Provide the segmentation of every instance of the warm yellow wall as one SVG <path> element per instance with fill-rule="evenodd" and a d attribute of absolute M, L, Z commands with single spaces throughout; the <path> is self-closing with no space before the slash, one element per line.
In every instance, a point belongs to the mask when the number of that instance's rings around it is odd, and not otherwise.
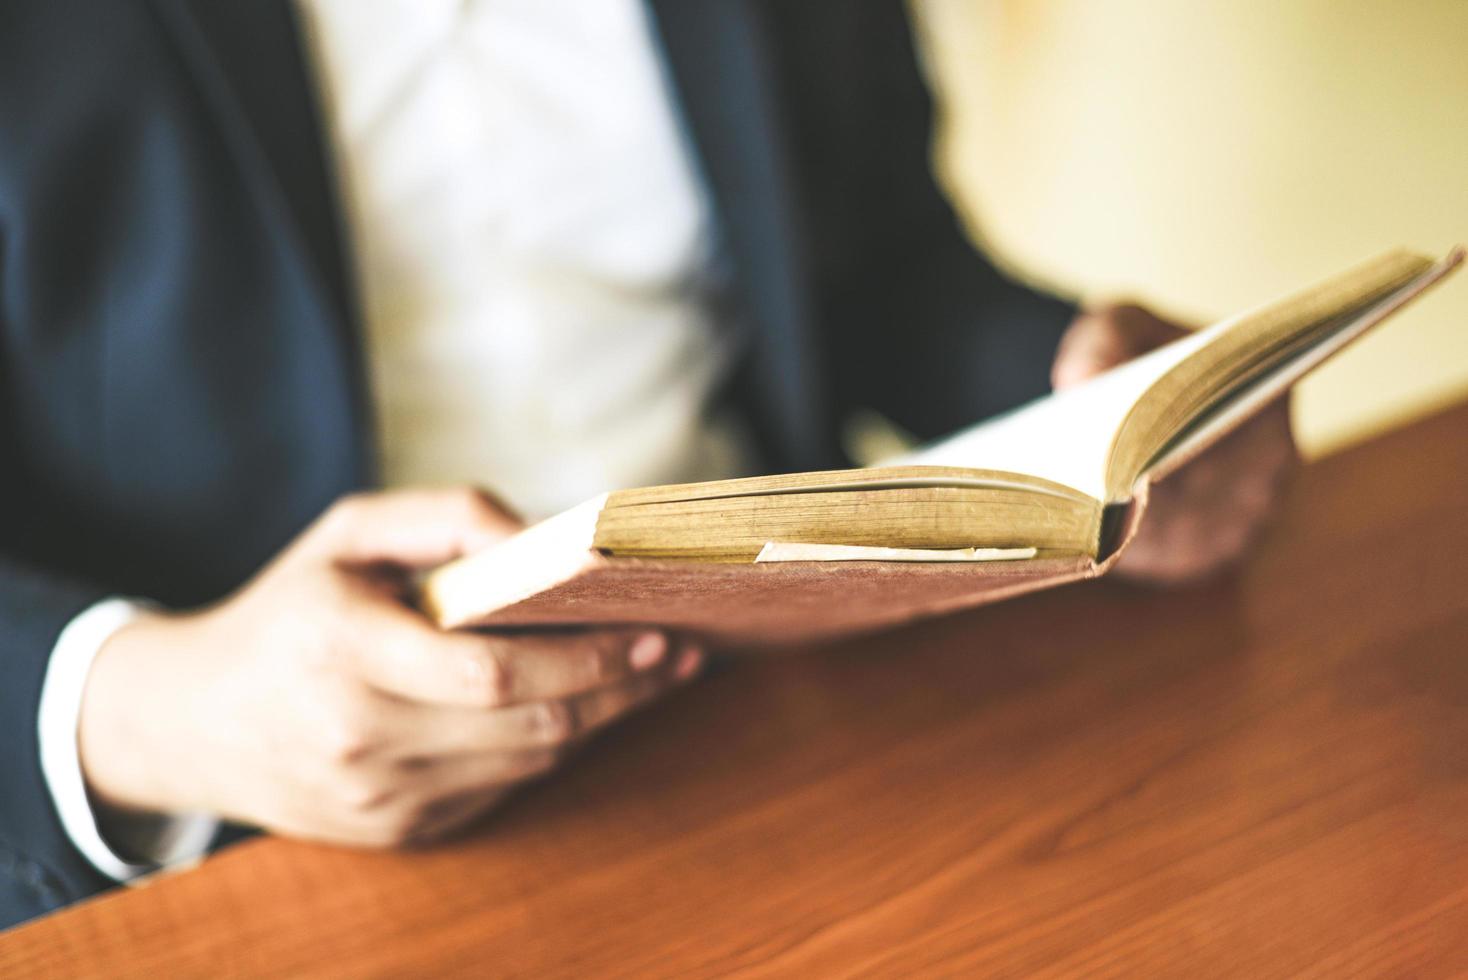
<path fill-rule="evenodd" d="M 1398 243 L 1437 253 L 1468 238 L 1468 0 L 917 0 L 938 84 L 947 95 L 949 126 L 941 154 L 960 198 L 987 237 L 1021 269 L 1085 293 L 1135 294 L 1179 315 L 1205 320 L 1265 300 Z M 1298 431 L 1308 453 L 1324 452 L 1468 395 L 1468 276 L 1463 274 L 1302 385 L 1296 404 Z"/>

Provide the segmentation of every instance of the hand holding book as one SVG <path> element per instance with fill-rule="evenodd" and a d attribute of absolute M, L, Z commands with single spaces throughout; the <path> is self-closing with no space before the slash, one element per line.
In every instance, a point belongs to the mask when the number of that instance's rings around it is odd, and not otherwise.
<path fill-rule="evenodd" d="M 1178 584 L 1207 577 L 1241 558 L 1262 530 L 1274 510 L 1283 480 L 1297 462 L 1287 398 L 1280 398 L 1186 466 L 1152 488 L 1147 517 L 1114 570 L 1117 576 L 1158 585 Z M 1057 391 L 1068 389 L 1193 332 L 1133 304 L 1099 306 L 1078 316 L 1062 338 L 1052 370 L 1052 382 Z"/>
<path fill-rule="evenodd" d="M 1080 320 L 1055 370 L 1066 386 L 1052 395 L 883 466 L 616 491 L 602 495 L 430 575 L 419 599 L 442 628 L 650 623 L 740 645 L 803 641 L 874 628 L 1104 574 L 1134 548 L 1133 576 L 1168 581 L 1204 574 L 1238 552 L 1261 521 L 1277 478 L 1292 456 L 1282 400 L 1293 384 L 1454 271 L 1465 258 L 1460 248 L 1438 262 L 1399 248 L 1289 296 L 1171 340 L 1162 320 L 1123 308 Z"/>
<path fill-rule="evenodd" d="M 92 664 L 77 730 L 88 795 L 103 817 L 200 811 L 310 839 L 368 846 L 421 842 L 448 833 L 499 802 L 511 789 L 547 771 L 592 734 L 692 678 L 703 654 L 655 630 L 622 628 L 508 636 L 440 632 L 401 601 L 409 574 L 505 539 L 521 524 L 483 494 L 461 489 L 370 493 L 338 502 L 240 591 L 203 610 L 144 614 L 112 635 Z"/>

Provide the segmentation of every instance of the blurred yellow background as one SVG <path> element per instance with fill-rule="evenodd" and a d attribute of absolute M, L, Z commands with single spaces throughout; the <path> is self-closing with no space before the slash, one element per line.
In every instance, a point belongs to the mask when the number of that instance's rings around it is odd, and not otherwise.
<path fill-rule="evenodd" d="M 1437 255 L 1468 238 L 1468 1 L 1430 0 L 1396 3 L 1355 0 L 1238 0 L 1178 3 L 1144 0 L 913 0 L 945 112 L 939 164 L 975 229 L 1019 271 L 1086 296 L 1136 296 L 1179 318 L 1202 322 L 1273 298 L 1399 243 Z M 1297 430 L 1306 454 L 1320 455 L 1468 396 L 1468 275 L 1462 274 L 1303 384 L 1295 401 Z"/>

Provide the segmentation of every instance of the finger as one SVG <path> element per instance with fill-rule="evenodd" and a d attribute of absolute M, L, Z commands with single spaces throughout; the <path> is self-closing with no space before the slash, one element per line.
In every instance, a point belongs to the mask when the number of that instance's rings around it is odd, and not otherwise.
<path fill-rule="evenodd" d="M 1282 401 L 1267 408 L 1213 445 L 1175 475 L 1186 499 L 1194 506 L 1208 498 L 1225 509 L 1243 501 L 1261 504 L 1267 509 L 1278 496 L 1283 479 L 1299 459 L 1292 436 L 1287 402 Z M 1167 486 L 1169 481 L 1161 481 L 1159 488 Z"/>
<path fill-rule="evenodd" d="M 508 751 L 496 750 L 406 760 L 403 764 L 403 785 L 409 793 L 428 798 L 459 795 L 495 787 L 504 787 L 536 778 L 551 771 L 562 757 L 560 751 L 553 746 Z"/>
<path fill-rule="evenodd" d="M 1285 397 L 1272 402 L 1244 421 L 1221 439 L 1203 455 L 1207 456 L 1228 453 L 1253 456 L 1258 463 L 1267 462 L 1271 465 L 1284 464 L 1297 457 L 1290 414 L 1289 399 Z"/>
<path fill-rule="evenodd" d="M 418 821 L 407 844 L 422 844 L 438 840 L 466 825 L 497 804 L 517 785 L 550 772 L 563 757 L 559 749 L 549 747 L 511 752 L 494 751 L 481 754 L 425 760 L 417 766 L 424 784 L 416 791 L 442 798 Z M 704 655 L 698 647 L 686 646 L 664 671 L 631 678 L 568 701 L 569 716 L 575 719 L 572 731 L 579 736 L 589 735 L 655 700 L 663 692 L 696 676 L 704 664 Z M 515 715 L 540 706 L 519 706 L 490 714 Z"/>
<path fill-rule="evenodd" d="M 1127 360 L 1128 355 L 1120 335 L 1109 318 L 1098 314 L 1085 314 L 1078 318 L 1063 335 L 1052 367 L 1052 384 L 1056 391 L 1078 384 Z"/>
<path fill-rule="evenodd" d="M 355 605 L 345 614 L 350 618 L 340 642 L 351 669 L 360 680 L 377 691 L 415 702 L 480 708 L 506 703 L 510 680 L 495 643 L 480 634 L 440 631 L 420 614 L 384 595 Z"/>
<path fill-rule="evenodd" d="M 349 847 L 380 848 L 413 846 L 438 838 L 468 823 L 497 804 L 509 791 L 511 787 L 492 787 L 478 790 L 465 796 L 448 799 L 424 806 L 406 800 L 374 809 L 336 812 L 316 810 L 299 812 L 290 811 L 274 815 L 263 824 L 275 833 L 299 839 Z"/>
<path fill-rule="evenodd" d="M 383 697 L 373 713 L 375 730 L 371 739 L 385 757 L 400 760 L 418 760 L 559 748 L 694 676 L 703 662 L 698 651 L 685 651 L 663 668 L 625 677 L 602 688 L 563 700 L 548 700 L 488 710 L 459 707 L 441 707 Z"/>
<path fill-rule="evenodd" d="M 1259 467 L 1273 471 L 1278 477 L 1300 461 L 1299 452 L 1294 437 L 1289 398 L 1284 396 L 1266 408 L 1244 426 Z"/>
<path fill-rule="evenodd" d="M 314 813 L 300 814 L 291 814 L 272 816 L 262 822 L 262 826 L 274 834 L 299 840 L 341 847 L 373 848 L 387 846 L 388 842 L 382 833 L 376 831 L 365 820 L 328 819 Z"/>
<path fill-rule="evenodd" d="M 439 631 L 418 613 L 386 599 L 373 605 L 371 615 L 364 615 L 355 635 L 356 660 L 360 677 L 375 689 L 415 701 L 480 708 L 497 707 L 570 697 L 626 676 L 651 670 L 666 659 L 667 641 L 661 633 L 638 630 L 605 630 L 509 637 Z"/>
<path fill-rule="evenodd" d="M 1187 334 L 1183 328 L 1159 317 L 1142 307 L 1131 304 L 1115 304 L 1084 313 L 1077 317 L 1061 339 L 1052 371 L 1052 384 L 1058 390 L 1079 383 Z"/>
<path fill-rule="evenodd" d="M 666 660 L 669 647 L 666 637 L 660 632 L 630 629 L 565 632 L 489 638 L 503 673 L 503 704 L 512 704 L 568 698 L 609 684 L 627 676 L 652 670 Z"/>
<path fill-rule="evenodd" d="M 367 565 L 385 563 L 414 568 L 430 567 L 494 544 L 524 528 L 522 522 L 489 494 L 475 488 L 438 489 L 355 495 L 344 498 L 333 505 L 307 534 L 308 541 L 325 555 L 342 565 Z"/>
<path fill-rule="evenodd" d="M 440 707 L 404 701 L 393 702 L 391 708 L 385 706 L 374 722 L 377 729 L 373 740 L 384 757 L 400 760 L 443 758 L 491 753 L 529 752 L 563 747 L 585 732 L 581 705 L 573 699 L 518 704 L 489 710 L 458 707 Z M 654 692 L 671 684 L 655 672 L 647 678 L 624 679 L 611 685 L 611 689 L 635 688 L 639 692 Z M 598 720 L 594 711 L 589 719 Z"/>
<path fill-rule="evenodd" d="M 465 829 L 496 807 L 510 794 L 514 787 L 493 787 L 470 792 L 437 802 L 427 810 L 400 845 L 410 847 L 420 847 L 436 843 Z"/>
<path fill-rule="evenodd" d="M 668 670 L 629 679 L 624 682 L 592 691 L 571 700 L 570 704 L 578 735 L 584 735 L 602 728 L 623 716 L 651 702 L 673 685 L 690 680 L 702 668 L 703 652 L 694 646 L 682 651 Z"/>

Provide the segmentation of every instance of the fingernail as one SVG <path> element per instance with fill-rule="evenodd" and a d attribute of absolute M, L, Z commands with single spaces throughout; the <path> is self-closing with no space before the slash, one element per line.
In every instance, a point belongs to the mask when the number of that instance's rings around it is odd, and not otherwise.
<path fill-rule="evenodd" d="M 665 637 L 658 633 L 649 633 L 641 636 L 631 645 L 629 652 L 629 662 L 632 668 L 639 671 L 649 669 L 662 661 L 666 652 L 667 644 Z"/>
<path fill-rule="evenodd" d="M 674 668 L 674 678 L 679 681 L 686 681 L 696 674 L 702 665 L 703 661 L 703 653 L 697 646 L 687 648 L 682 652 Z"/>

